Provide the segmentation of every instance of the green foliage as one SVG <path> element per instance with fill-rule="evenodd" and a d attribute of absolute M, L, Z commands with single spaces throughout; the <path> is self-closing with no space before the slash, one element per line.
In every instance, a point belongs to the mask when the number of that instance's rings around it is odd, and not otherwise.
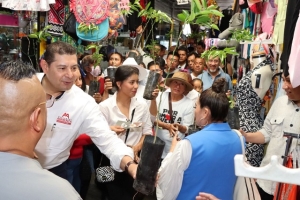
<path fill-rule="evenodd" d="M 94 67 L 99 66 L 100 66 L 100 63 L 103 59 L 103 55 L 98 53 L 100 52 L 99 51 L 101 46 L 95 44 L 91 44 L 87 46 L 86 49 L 86 50 L 95 49 L 95 51 L 92 55 L 92 59 L 94 60 Z"/>
<path fill-rule="evenodd" d="M 214 15 L 219 17 L 223 17 L 223 14 L 219 11 L 217 10 L 217 6 L 213 5 L 207 6 L 206 0 L 201 0 L 201 4 L 199 0 L 191 0 L 191 7 L 190 12 L 186 10 L 182 10 L 182 12 L 177 15 L 180 21 L 184 23 L 191 24 L 197 24 L 199 25 L 211 27 L 213 29 L 219 30 L 217 26 L 213 23 L 212 22 L 211 15 Z"/>
<path fill-rule="evenodd" d="M 226 59 L 227 54 L 235 55 L 239 55 L 240 54 L 236 52 L 236 48 L 234 47 L 226 48 L 222 50 L 217 49 L 216 47 L 212 47 L 211 49 L 204 51 L 201 55 L 201 57 L 205 59 L 206 60 L 210 59 L 208 58 L 212 58 L 219 57 L 222 63 L 223 61 L 224 63 L 225 57 Z"/>
<path fill-rule="evenodd" d="M 129 10 L 123 9 L 122 8 L 120 12 L 122 12 L 120 13 L 126 16 L 131 15 L 134 11 L 139 12 L 142 8 L 139 2 L 139 0 L 135 0 L 133 3 L 129 2 L 129 6 L 130 8 Z"/>
<path fill-rule="evenodd" d="M 236 30 L 232 31 L 232 34 L 231 39 L 234 39 L 238 41 L 238 42 L 243 41 L 252 41 L 254 37 L 255 36 L 251 34 L 250 30 L 246 29 L 234 29 Z"/>
<path fill-rule="evenodd" d="M 89 33 L 91 33 L 92 35 L 93 31 L 98 30 L 98 26 L 97 26 L 93 23 L 89 23 L 81 22 L 78 26 L 78 31 L 86 33 L 84 34 L 87 35 Z"/>
<path fill-rule="evenodd" d="M 150 44 L 146 45 L 146 49 L 147 47 L 150 51 L 150 55 L 149 55 L 154 61 L 155 59 L 155 53 L 159 53 L 157 52 L 158 50 L 154 47 L 158 44 L 157 43 L 155 40 L 152 40 Z"/>
<path fill-rule="evenodd" d="M 143 16 L 147 18 L 147 20 L 153 19 L 153 22 L 158 23 L 164 22 L 169 23 L 173 23 L 171 18 L 165 13 L 159 10 L 156 10 L 151 7 L 151 2 L 149 2 L 145 8 L 146 9 L 141 9 L 141 10 L 138 15 L 139 17 Z"/>
<path fill-rule="evenodd" d="M 46 41 L 47 37 L 51 37 L 51 36 L 50 32 L 49 34 L 47 30 L 51 28 L 51 25 L 48 25 L 46 26 L 41 30 L 38 32 L 29 34 L 28 37 L 31 38 L 36 38 L 38 42 L 45 41 Z"/>

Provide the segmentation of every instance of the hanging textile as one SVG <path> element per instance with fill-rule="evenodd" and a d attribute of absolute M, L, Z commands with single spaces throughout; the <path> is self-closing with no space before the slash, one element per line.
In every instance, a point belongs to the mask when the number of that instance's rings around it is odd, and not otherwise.
<path fill-rule="evenodd" d="M 50 9 L 48 17 L 48 25 L 51 25 L 51 28 L 47 31 L 50 33 L 56 35 L 62 36 L 63 34 L 63 27 L 65 15 L 65 5 L 63 4 L 63 0 L 56 0 L 56 3 L 50 5 Z"/>
<path fill-rule="evenodd" d="M 49 3 L 50 4 L 55 4 L 55 0 L 0 0 L 0 3 L 2 3 L 2 7 L 7 8 L 13 10 L 18 10 L 35 11 L 49 11 L 50 9 Z"/>
<path fill-rule="evenodd" d="M 268 59 L 256 66 L 245 75 L 240 81 L 236 91 L 237 97 L 237 103 L 239 106 L 239 114 L 240 128 L 247 132 L 255 132 L 261 129 L 263 124 L 263 120 L 260 115 L 260 111 L 262 107 L 263 100 L 257 95 L 252 86 L 251 77 L 254 72 L 258 69 L 262 67 L 268 67 L 265 65 L 272 65 L 272 62 Z M 264 145 L 260 144 L 248 143 L 246 145 L 246 156 L 249 163 L 253 166 L 259 167 L 264 155 Z"/>
<path fill-rule="evenodd" d="M 300 84 L 299 73 L 300 75 L 300 69 L 299 65 L 300 61 L 300 36 L 299 38 L 300 32 L 300 15 L 299 15 L 296 27 L 295 28 L 294 36 L 292 45 L 291 49 L 291 53 L 290 55 L 288 65 L 289 63 L 289 70 L 290 80 L 293 87 L 294 88 L 298 87 Z"/>
<path fill-rule="evenodd" d="M 298 19 L 300 7 L 300 0 L 291 0 L 289 1 L 288 2 L 286 15 L 286 19 L 284 31 L 284 42 L 283 51 L 281 57 L 281 69 L 283 69 L 285 77 L 289 75 L 289 68 L 288 61 L 290 56 L 292 43 L 295 30 L 296 23 Z M 287 0 L 283 0 L 285 1 Z"/>

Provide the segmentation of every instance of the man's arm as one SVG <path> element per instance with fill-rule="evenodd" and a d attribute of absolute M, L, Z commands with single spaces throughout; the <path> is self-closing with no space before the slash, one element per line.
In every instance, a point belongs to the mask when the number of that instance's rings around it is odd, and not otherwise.
<path fill-rule="evenodd" d="M 247 143 L 248 142 L 259 144 L 263 144 L 265 143 L 265 139 L 264 135 L 260 132 L 259 131 L 255 132 L 251 132 L 253 133 L 249 132 L 247 133 L 240 129 L 241 134 L 245 137 Z"/>
<path fill-rule="evenodd" d="M 99 109 L 99 105 L 94 102 L 88 102 L 84 108 L 81 115 L 84 119 L 82 124 L 81 124 L 79 132 L 85 133 L 90 136 L 94 144 L 98 147 L 100 151 L 104 154 L 110 159 L 110 163 L 116 171 L 120 171 L 125 170 L 125 166 L 131 161 L 133 161 L 134 156 L 132 148 L 126 146 L 122 140 L 118 138 L 115 132 L 111 131 L 105 118 Z M 135 163 L 128 166 L 128 172 L 135 178 L 136 167 Z"/>

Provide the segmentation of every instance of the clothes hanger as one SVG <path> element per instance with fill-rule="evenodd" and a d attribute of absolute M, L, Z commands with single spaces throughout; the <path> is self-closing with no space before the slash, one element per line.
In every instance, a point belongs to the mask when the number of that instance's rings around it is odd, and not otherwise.
<path fill-rule="evenodd" d="M 271 158 L 271 160 L 269 164 L 263 167 L 254 167 L 250 165 L 244 161 L 243 155 L 239 154 L 234 157 L 235 173 L 236 176 L 250 177 L 253 178 L 268 180 L 282 183 L 286 183 L 300 185 L 300 168 L 296 169 L 292 169 L 285 167 L 280 163 L 278 161 L 278 156 L 274 155 Z M 299 138 L 299 134 L 292 133 L 288 133 L 284 132 L 284 136 L 287 136 L 298 139 Z"/>

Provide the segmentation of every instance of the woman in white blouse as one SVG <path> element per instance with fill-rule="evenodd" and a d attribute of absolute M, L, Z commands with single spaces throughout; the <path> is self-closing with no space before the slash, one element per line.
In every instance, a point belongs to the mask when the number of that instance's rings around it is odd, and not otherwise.
<path fill-rule="evenodd" d="M 132 66 L 121 66 L 116 69 L 114 86 L 117 88 L 117 92 L 112 96 L 99 104 L 100 109 L 105 117 L 110 127 L 127 145 L 132 147 L 135 154 L 136 161 L 138 159 L 138 153 L 141 149 L 145 135 L 152 135 L 152 125 L 148 106 L 144 100 L 135 97 L 139 83 L 139 69 Z M 119 179 L 107 184 L 108 199 L 132 199 L 136 192 L 132 187 L 133 179 L 125 173 L 122 173 L 122 178 Z M 133 126 L 128 130 L 121 125 L 125 125 L 130 124 Z M 135 197 L 134 199 L 139 199 Z"/>

